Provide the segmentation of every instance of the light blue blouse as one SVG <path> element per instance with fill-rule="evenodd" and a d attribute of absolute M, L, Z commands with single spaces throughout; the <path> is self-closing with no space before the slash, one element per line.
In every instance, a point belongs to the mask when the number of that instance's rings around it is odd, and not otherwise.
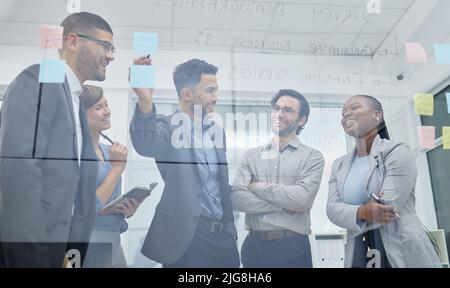
<path fill-rule="evenodd" d="M 120 231 L 121 233 L 127 231 L 128 225 L 124 218 L 124 214 L 97 215 L 94 224 L 94 230 Z M 107 176 L 112 168 L 109 154 L 110 146 L 101 143 L 100 148 L 103 154 L 105 161 L 102 163 L 100 160 L 98 168 L 98 174 L 96 183 L 96 187 L 100 186 Z M 121 195 L 121 178 L 117 184 L 114 190 L 106 204 L 103 204 L 96 195 L 96 212 L 98 212 L 101 208 L 115 199 Z"/>
<path fill-rule="evenodd" d="M 367 187 L 364 187 L 366 178 L 369 171 L 369 156 L 361 157 L 356 156 L 354 159 L 344 184 L 343 197 L 343 202 L 347 204 L 356 205 L 361 205 L 366 204 L 368 200 L 368 196 Z"/>

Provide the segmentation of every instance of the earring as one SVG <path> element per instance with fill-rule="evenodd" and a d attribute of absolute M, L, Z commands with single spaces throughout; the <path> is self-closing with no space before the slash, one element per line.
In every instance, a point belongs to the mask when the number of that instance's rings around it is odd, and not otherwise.
<path fill-rule="evenodd" d="M 379 123 L 379 119 L 380 118 L 376 117 L 373 122 L 374 122 L 374 126 L 377 126 Z"/>

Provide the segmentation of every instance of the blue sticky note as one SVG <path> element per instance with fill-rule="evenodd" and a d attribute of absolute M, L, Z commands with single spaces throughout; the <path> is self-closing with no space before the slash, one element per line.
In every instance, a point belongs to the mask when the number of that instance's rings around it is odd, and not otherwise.
<path fill-rule="evenodd" d="M 154 68 L 153 66 L 145 65 L 133 65 L 131 66 L 130 75 L 130 86 L 133 88 L 154 88 Z"/>
<path fill-rule="evenodd" d="M 435 51 L 436 62 L 440 64 L 450 64 L 450 45 L 440 44 L 434 44 L 434 53 Z"/>
<path fill-rule="evenodd" d="M 450 115 L 450 93 L 446 93 L 446 97 L 447 105 L 448 112 Z"/>
<path fill-rule="evenodd" d="M 65 61 L 63 60 L 55 60 L 51 59 L 53 60 L 44 60 L 40 63 L 39 78 L 39 82 L 42 83 L 64 83 L 65 79 L 65 74 L 66 70 Z"/>
<path fill-rule="evenodd" d="M 134 52 L 137 54 L 142 55 L 153 54 L 157 51 L 158 39 L 158 35 L 154 33 L 135 32 L 134 35 Z"/>

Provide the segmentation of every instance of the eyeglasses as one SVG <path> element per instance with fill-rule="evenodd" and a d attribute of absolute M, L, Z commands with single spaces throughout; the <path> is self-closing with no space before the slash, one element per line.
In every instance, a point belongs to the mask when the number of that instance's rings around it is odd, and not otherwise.
<path fill-rule="evenodd" d="M 82 34 L 76 33 L 75 33 L 78 37 L 93 41 L 102 46 L 106 53 L 107 52 L 111 52 L 113 55 L 116 51 L 116 48 L 109 42 L 105 40 L 101 40 L 94 37 Z"/>
<path fill-rule="evenodd" d="M 280 113 L 280 109 L 283 113 L 288 114 L 299 113 L 296 110 L 290 107 L 280 107 L 276 105 L 272 107 L 272 112 Z"/>

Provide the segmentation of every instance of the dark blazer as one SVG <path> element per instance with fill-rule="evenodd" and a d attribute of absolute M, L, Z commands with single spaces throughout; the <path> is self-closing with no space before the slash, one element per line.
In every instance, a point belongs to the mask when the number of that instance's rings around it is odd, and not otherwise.
<path fill-rule="evenodd" d="M 73 111 L 71 95 L 67 81 L 63 84 L 38 84 L 39 72 L 39 65 L 33 65 L 25 70 L 9 85 L 2 107 L 0 124 L 0 190 L 2 197 L 0 212 L 0 234 L 6 266 L 19 267 L 61 267 L 67 242 L 88 242 L 95 216 L 95 199 L 97 168 L 96 158 L 88 127 L 84 109 L 79 113 L 83 133 L 82 162 L 78 165 L 76 133 L 74 114 L 80 111 Z M 41 92 L 40 114 L 37 121 L 38 99 Z M 59 243 L 59 245 L 51 247 L 44 243 Z M 37 127 L 36 142 L 34 143 L 36 125 Z M 19 247 L 17 243 L 27 243 Z"/>
<path fill-rule="evenodd" d="M 154 158 L 165 184 L 162 197 L 156 208 L 154 217 L 141 251 L 147 257 L 160 263 L 168 265 L 172 264 L 179 260 L 190 244 L 193 238 L 201 212 L 201 181 L 193 149 L 187 148 L 175 148 L 171 143 L 172 134 L 180 125 L 171 125 L 171 120 L 174 115 L 169 116 L 157 115 L 155 105 L 150 115 L 144 115 L 140 113 L 137 106 L 130 126 L 131 138 L 135 150 L 141 155 Z M 228 168 L 226 158 L 226 148 L 224 144 L 223 148 L 216 148 L 219 165 L 220 188 L 223 213 L 222 219 L 228 232 L 236 238 L 230 195 L 231 191 L 228 176 Z M 225 137 L 223 139 L 225 145 Z"/>

